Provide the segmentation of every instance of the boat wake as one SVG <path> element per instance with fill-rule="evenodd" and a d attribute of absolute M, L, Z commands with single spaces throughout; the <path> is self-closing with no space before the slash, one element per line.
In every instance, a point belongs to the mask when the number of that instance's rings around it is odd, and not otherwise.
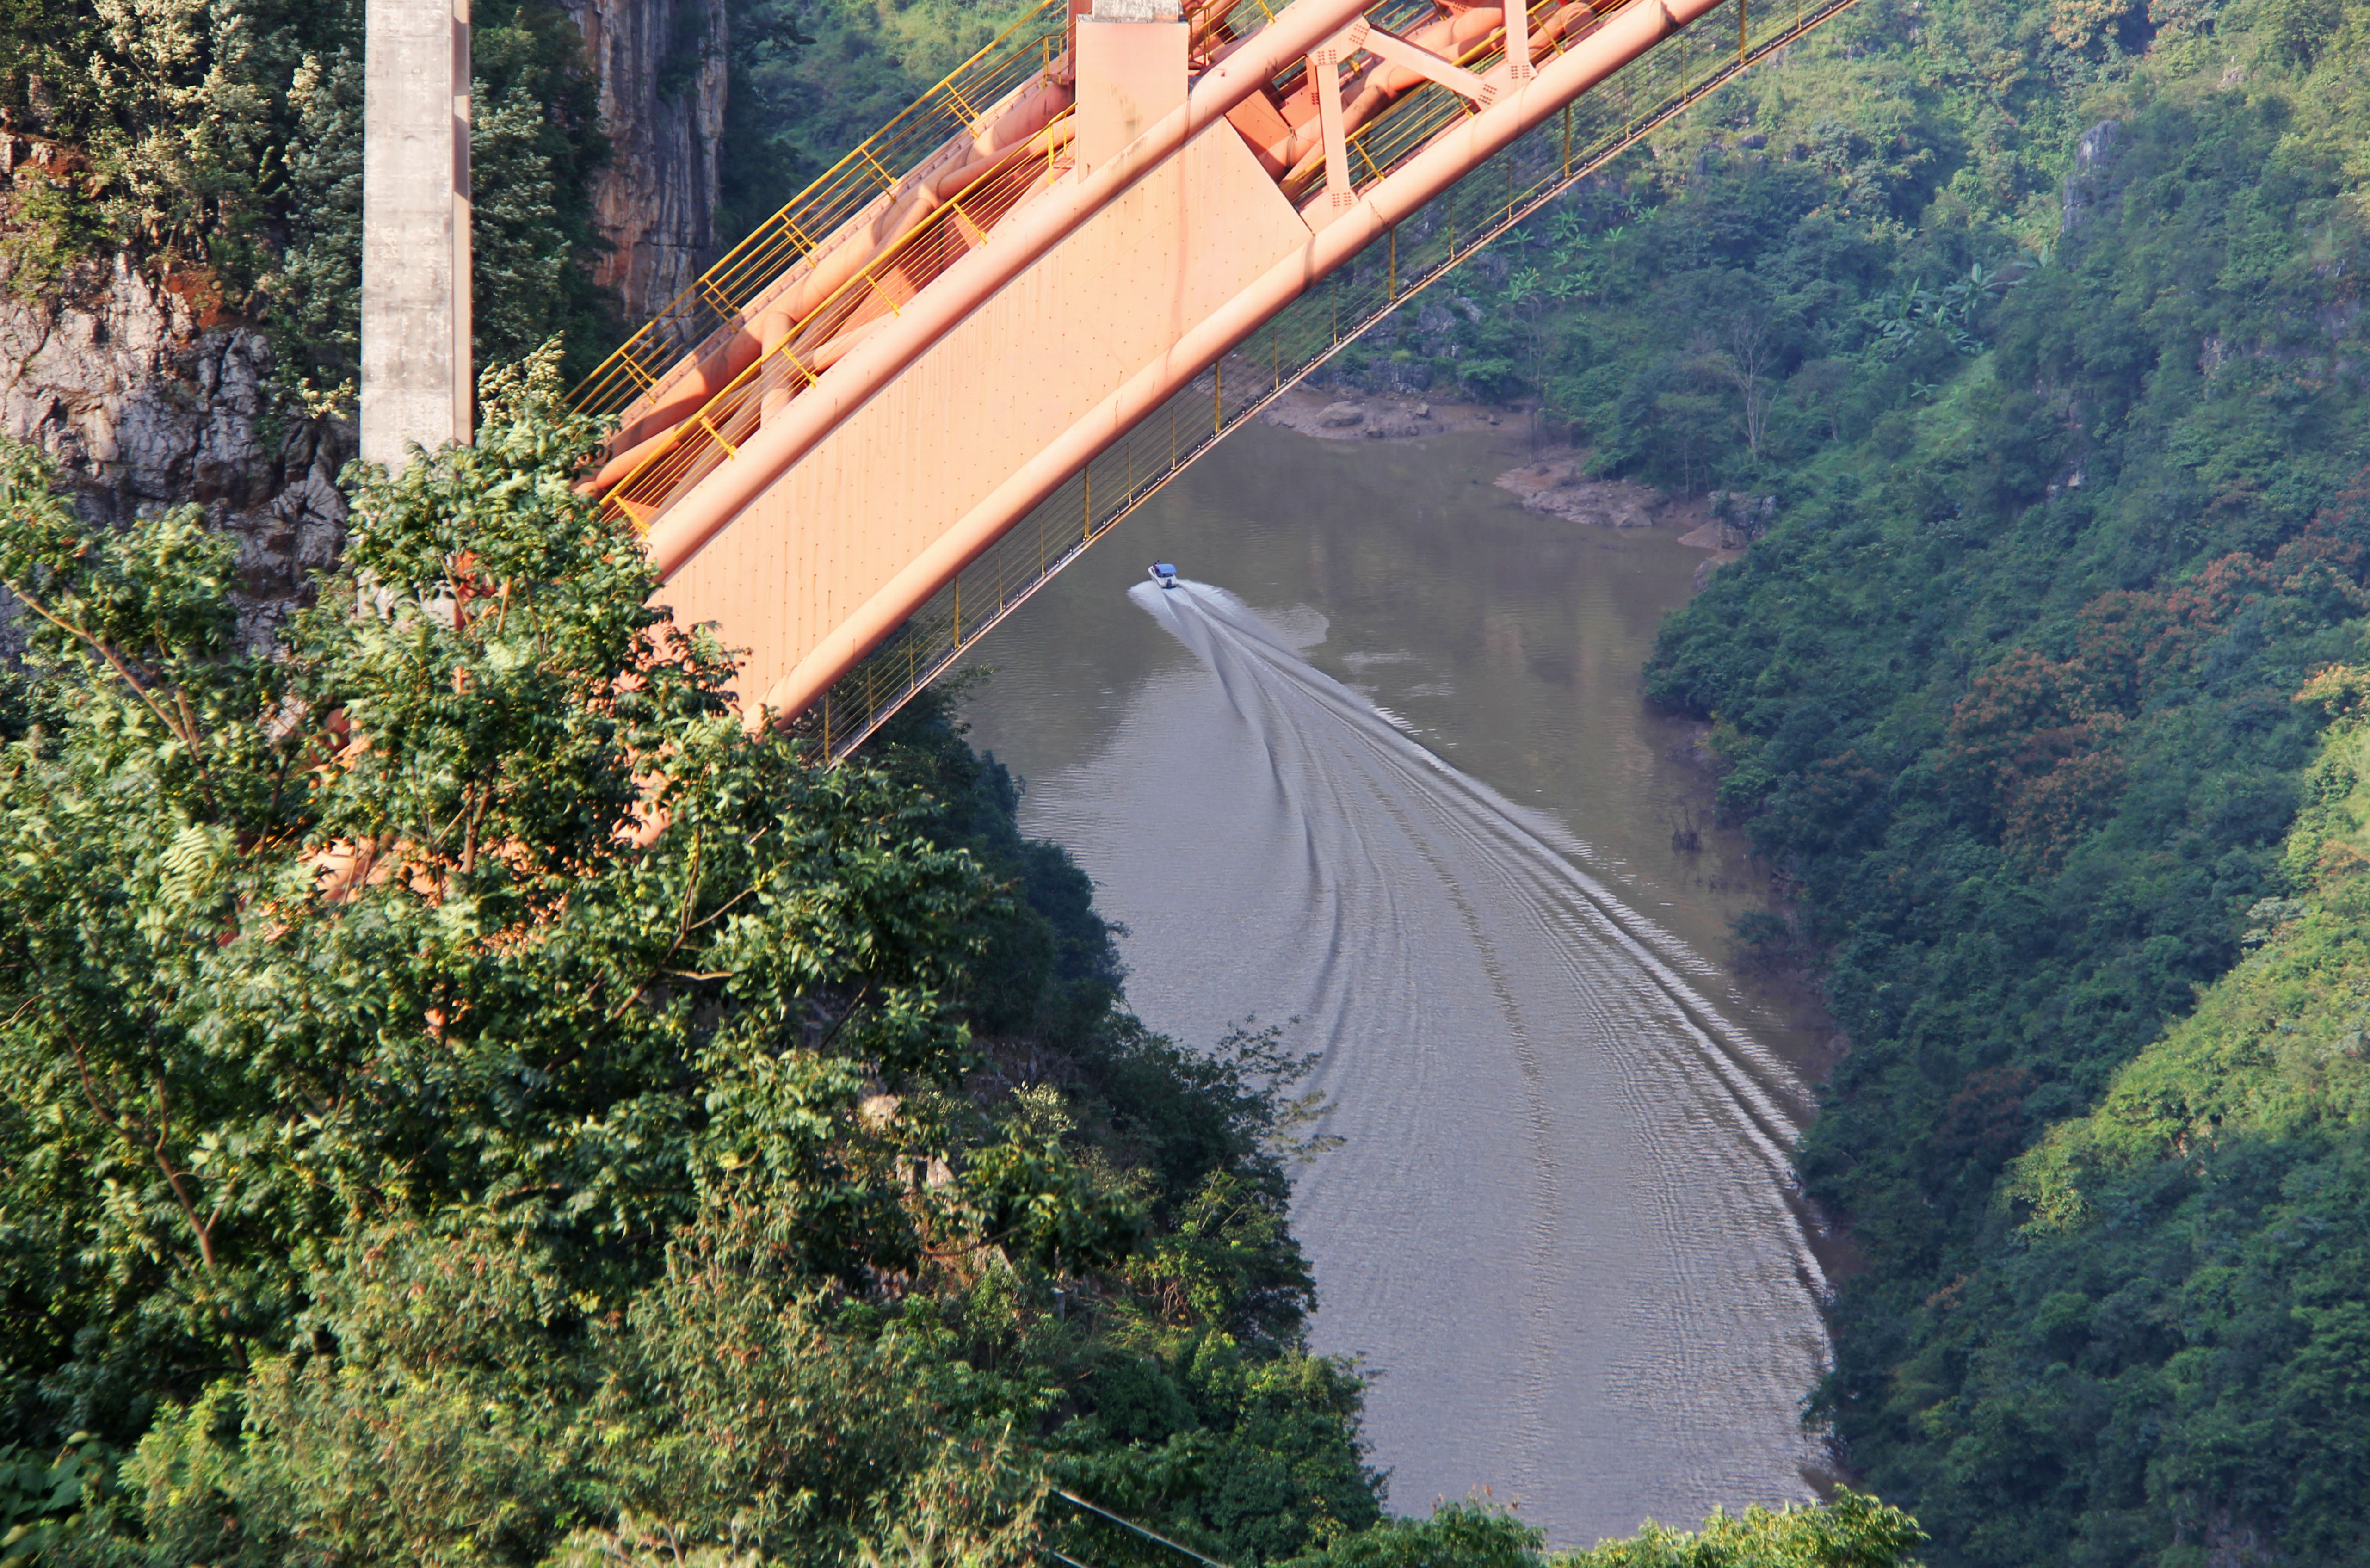
<path fill-rule="evenodd" d="M 1806 1101 L 1790 1071 L 1704 997 L 1718 972 L 1593 875 L 1588 846 L 1443 762 L 1353 691 L 1309 665 L 1289 637 L 1222 589 L 1180 580 L 1173 589 L 1140 582 L 1130 596 L 1197 656 L 1201 667 L 1152 677 L 1111 744 L 1091 762 L 1031 784 L 1025 825 L 1067 844 L 1096 880 L 1104 910 L 1130 927 L 1131 999 L 1153 1026 L 1202 1043 L 1252 1011 L 1322 1058 L 1314 1083 L 1331 1101 L 1320 1129 L 1345 1141 L 1296 1175 L 1294 1228 L 1314 1262 L 1321 1301 L 1313 1333 L 1319 1349 L 1359 1355 L 1372 1376 L 1366 1428 L 1402 1514 L 1486 1484 L 1564 1545 L 1631 1531 L 1643 1516 L 1690 1523 L 1712 1507 L 1805 1500 L 1819 1449 L 1800 1427 L 1799 1402 L 1824 1366 L 1824 1279 L 1796 1216 L 1788 1158 Z"/>

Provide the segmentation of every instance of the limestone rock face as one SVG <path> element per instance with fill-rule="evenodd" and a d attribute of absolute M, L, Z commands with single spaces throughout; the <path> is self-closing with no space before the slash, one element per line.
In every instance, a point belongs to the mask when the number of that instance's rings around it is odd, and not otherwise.
<path fill-rule="evenodd" d="M 2079 227 L 2090 211 L 2113 198 L 2122 190 L 2111 166 L 2122 122 L 2107 120 L 2089 128 L 2077 141 L 2075 167 L 2065 179 L 2062 191 L 2061 234 L 2071 235 Z"/>
<path fill-rule="evenodd" d="M 196 301 L 120 257 L 109 271 L 93 266 L 70 278 L 62 297 L 17 298 L 0 259 L 0 431 L 52 453 L 86 516 L 107 523 L 191 501 L 239 541 L 243 634 L 258 644 L 310 596 L 313 575 L 334 563 L 344 543 L 346 507 L 334 480 L 356 449 L 351 425 L 271 414 L 272 346 L 260 329 L 217 320 L 218 302 Z M 726 89 L 727 0 L 561 0 L 585 39 L 614 154 L 592 191 L 598 225 L 616 248 L 600 263 L 595 281 L 618 292 L 629 317 L 647 317 L 690 283 L 719 250 L 716 225 Z M 25 167 L 53 178 L 78 171 L 71 149 L 20 135 L 0 137 L 0 191 Z M 0 660 L 21 649 L 14 605 L 0 589 Z"/>
<path fill-rule="evenodd" d="M 205 326 L 187 297 L 117 257 L 110 271 L 93 269 L 75 278 L 63 299 L 21 300 L 6 290 L 6 267 L 0 263 L 0 432 L 38 446 L 55 457 L 85 515 L 108 524 L 190 501 L 201 504 L 211 525 L 238 540 L 242 633 L 257 645 L 311 595 L 313 575 L 334 562 L 343 542 L 347 513 L 334 480 L 353 450 L 352 428 L 331 420 L 269 419 L 273 353 L 266 335 L 247 326 Z M 0 657 L 17 651 L 14 627 L 0 625 Z M 14 605 L 0 604 L 0 624 L 13 619 Z"/>
<path fill-rule="evenodd" d="M 614 153 L 592 191 L 596 224 L 616 248 L 595 267 L 595 282 L 618 292 L 629 319 L 646 319 L 691 282 L 718 252 L 718 150 L 725 125 L 727 0 L 561 0 L 584 38 L 598 79 L 602 121 Z"/>

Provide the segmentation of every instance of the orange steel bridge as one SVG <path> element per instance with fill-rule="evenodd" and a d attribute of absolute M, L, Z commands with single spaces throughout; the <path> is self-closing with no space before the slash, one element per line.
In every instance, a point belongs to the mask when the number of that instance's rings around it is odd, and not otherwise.
<path fill-rule="evenodd" d="M 632 338 L 577 393 L 579 406 L 621 421 L 592 490 L 639 528 L 679 621 L 714 621 L 743 656 L 739 695 L 752 721 L 788 723 L 842 756 L 1054 573 L 1225 435 L 1414 293 L 1740 71 L 1852 4 L 1847 0 L 1046 0 L 799 196 Z"/>

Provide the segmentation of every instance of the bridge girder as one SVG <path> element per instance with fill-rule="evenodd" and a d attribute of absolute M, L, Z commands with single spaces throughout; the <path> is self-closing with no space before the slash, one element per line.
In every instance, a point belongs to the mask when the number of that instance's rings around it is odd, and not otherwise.
<path fill-rule="evenodd" d="M 837 755 L 1082 548 L 1229 429 L 1226 356 L 1253 361 L 1237 374 L 1233 423 L 1340 346 L 1338 302 L 1329 343 L 1308 329 L 1312 294 L 1363 254 L 1387 249 L 1381 295 L 1392 304 L 1458 260 L 1455 191 L 1478 169 L 1503 162 L 1509 189 L 1467 231 L 1466 251 L 1574 179 L 1572 105 L 1717 9 L 1736 13 L 1735 41 L 1610 137 L 1592 132 L 1582 173 L 1720 82 L 1852 3 L 1801 0 L 1752 35 L 1745 0 L 1632 0 L 1605 12 L 1552 0 L 1508 15 L 1447 0 L 1297 0 L 1258 29 L 1234 37 L 1235 0 L 1214 0 L 1176 22 L 1065 18 L 1032 73 L 992 69 L 942 85 L 955 129 L 894 177 L 866 144 L 880 187 L 818 244 L 799 231 L 797 202 L 776 221 L 801 238 L 792 261 L 767 275 L 764 231 L 720 268 L 732 293 L 709 282 L 712 326 L 687 348 L 647 328 L 590 398 L 626 403 L 616 457 L 596 481 L 607 504 L 635 516 L 679 620 L 719 622 L 729 644 L 745 649 L 741 694 L 751 721 L 800 722 Z M 1561 161 L 1524 174 L 1519 146 L 1563 115 Z M 1445 211 L 1445 259 L 1421 235 L 1401 287 L 1399 229 Z M 1211 416 L 1180 443 L 1179 410 L 1207 386 Z M 1245 349 L 1265 327 L 1267 366 Z M 1284 327 L 1299 322 L 1287 375 Z"/>

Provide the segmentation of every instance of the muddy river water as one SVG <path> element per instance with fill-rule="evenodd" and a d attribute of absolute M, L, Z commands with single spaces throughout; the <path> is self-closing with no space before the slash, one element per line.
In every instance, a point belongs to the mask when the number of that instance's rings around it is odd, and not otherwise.
<path fill-rule="evenodd" d="M 1513 422 L 1497 430 L 1404 442 L 1321 441 L 1264 424 L 1235 435 L 985 640 L 978 660 L 995 672 L 968 703 L 973 739 L 1024 778 L 1023 827 L 1067 845 L 1097 882 L 1104 914 L 1124 924 L 1131 1002 L 1154 1028 L 1206 1045 L 1245 1017 L 1283 1024 L 1330 1103 L 1320 1130 L 1342 1140 L 1295 1175 L 1294 1224 L 1318 1280 L 1317 1348 L 1357 1356 L 1371 1378 L 1366 1429 L 1400 1514 L 1486 1486 L 1563 1545 L 1810 1494 L 1821 1453 L 1800 1427 L 1800 1402 L 1824 1366 L 1820 1265 L 1791 1200 L 1785 1154 L 1811 1101 L 1798 1072 L 1818 1046 L 1781 1004 L 1730 973 L 1729 921 L 1762 892 L 1736 841 L 1708 825 L 1692 728 L 1644 706 L 1637 680 L 1662 617 L 1686 598 L 1704 553 L 1678 541 L 1686 522 L 1613 530 L 1526 510 L 1491 480 L 1526 457 Z M 1145 579 L 1151 559 L 1176 561 L 1184 581 L 1166 594 Z"/>

